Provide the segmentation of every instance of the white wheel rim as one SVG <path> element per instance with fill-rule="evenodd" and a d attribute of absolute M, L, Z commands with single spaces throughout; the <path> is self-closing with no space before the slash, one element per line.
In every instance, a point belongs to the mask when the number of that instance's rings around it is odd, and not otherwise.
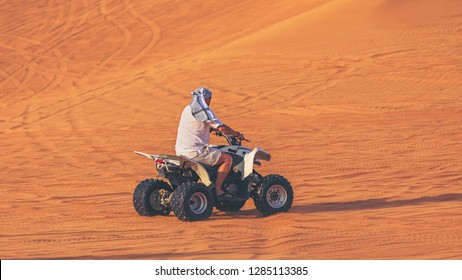
<path fill-rule="evenodd" d="M 195 192 L 191 197 L 189 201 L 189 206 L 191 210 L 194 214 L 199 215 L 203 213 L 206 210 L 207 206 L 208 205 L 206 196 L 202 193 L 198 192 Z"/>
<path fill-rule="evenodd" d="M 286 190 L 280 185 L 272 185 L 268 190 L 266 194 L 266 199 L 268 204 L 273 208 L 281 208 L 286 203 L 288 196 Z"/>

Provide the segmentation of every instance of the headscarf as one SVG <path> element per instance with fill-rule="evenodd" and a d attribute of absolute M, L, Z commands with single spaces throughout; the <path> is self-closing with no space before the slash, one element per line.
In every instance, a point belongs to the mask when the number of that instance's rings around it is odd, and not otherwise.
<path fill-rule="evenodd" d="M 192 115 L 200 122 L 209 122 L 213 121 L 218 120 L 217 116 L 213 112 L 208 106 L 205 99 L 212 97 L 212 93 L 210 90 L 201 87 L 196 89 L 196 90 L 190 93 L 192 94 L 191 111 Z"/>

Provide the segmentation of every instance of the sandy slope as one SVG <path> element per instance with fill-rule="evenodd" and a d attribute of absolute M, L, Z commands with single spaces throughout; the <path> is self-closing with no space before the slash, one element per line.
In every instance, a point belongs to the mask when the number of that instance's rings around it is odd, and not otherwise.
<path fill-rule="evenodd" d="M 462 259 L 462 159 L 462 7 L 459 0 L 430 1 L 374 0 L 239 1 L 238 5 L 222 1 L 69 1 L 1 1 L 0 28 L 0 147 L 2 154 L 0 165 L 0 258 L 95 258 L 114 259 L 139 258 L 172 259 Z M 223 120 L 244 133 L 257 145 L 271 152 L 274 158 L 260 172 L 284 174 L 294 185 L 296 199 L 290 212 L 262 219 L 250 200 L 241 212 L 234 214 L 214 212 L 208 221 L 184 224 L 173 216 L 148 218 L 137 216 L 132 206 L 132 190 L 141 179 L 155 176 L 152 163 L 132 154 L 133 150 L 172 153 L 180 110 L 189 102 L 189 91 L 199 86 L 209 87 L 216 92 L 212 107 Z"/>

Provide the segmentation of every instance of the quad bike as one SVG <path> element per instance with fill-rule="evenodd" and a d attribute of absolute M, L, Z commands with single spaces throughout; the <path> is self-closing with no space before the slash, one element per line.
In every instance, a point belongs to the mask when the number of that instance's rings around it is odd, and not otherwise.
<path fill-rule="evenodd" d="M 211 146 L 219 149 L 223 152 L 229 153 L 233 157 L 232 167 L 222 186 L 223 191 L 232 197 L 231 201 L 218 202 L 214 186 L 217 174 L 218 166 L 211 166 L 205 165 L 183 156 L 160 155 L 148 154 L 137 151 L 133 152 L 154 161 L 158 176 L 165 178 L 168 182 L 158 179 L 148 179 L 141 181 L 135 189 L 133 196 L 134 207 L 138 214 L 142 216 L 169 215 L 172 210 L 178 219 L 188 222 L 207 219 L 211 214 L 214 206 L 220 211 L 232 212 L 239 211 L 244 205 L 247 199 L 252 198 L 257 209 L 265 216 L 281 212 L 287 212 L 292 204 L 294 195 L 292 187 L 288 180 L 281 175 L 271 174 L 264 177 L 254 170 L 254 165 L 261 165 L 260 160 L 270 161 L 271 155 L 260 148 L 250 149 L 241 146 L 241 141 L 235 137 L 224 135 L 215 130 L 216 135 L 225 137 L 229 145 Z"/>

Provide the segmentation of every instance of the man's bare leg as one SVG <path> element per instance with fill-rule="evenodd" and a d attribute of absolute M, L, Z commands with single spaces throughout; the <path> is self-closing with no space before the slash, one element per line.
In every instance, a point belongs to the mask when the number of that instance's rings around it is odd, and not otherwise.
<path fill-rule="evenodd" d="M 216 164 L 217 165 L 219 165 L 217 176 L 217 181 L 216 179 L 215 187 L 217 195 L 218 196 L 224 193 L 224 192 L 221 187 L 227 175 L 228 175 L 232 165 L 232 156 L 224 152 L 223 151 L 220 157 L 220 158 Z"/>

